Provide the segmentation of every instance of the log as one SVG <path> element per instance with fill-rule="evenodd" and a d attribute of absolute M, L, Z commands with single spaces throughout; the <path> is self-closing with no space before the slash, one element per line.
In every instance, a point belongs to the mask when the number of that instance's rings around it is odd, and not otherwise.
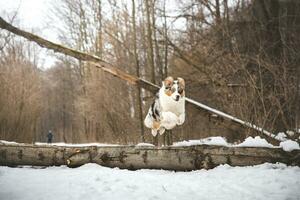
<path fill-rule="evenodd" d="M 264 163 L 274 163 L 278 162 L 288 164 L 286 165 L 300 166 L 300 150 L 294 150 L 290 152 L 284 151 L 280 148 L 230 147 L 206 145 L 202 145 L 179 147 L 170 146 L 166 147 L 139 146 L 97 146 L 75 147 L 44 145 L 16 144 L 0 144 L 0 166 L 17 166 L 21 165 L 42 166 L 55 166 L 66 165 L 70 167 L 77 167 L 87 163 L 96 163 L 102 166 L 108 167 L 134 170 L 141 169 L 160 169 L 182 171 L 186 171 L 204 169 L 211 169 L 222 164 L 228 164 L 232 166 L 245 166 L 256 165 Z"/>

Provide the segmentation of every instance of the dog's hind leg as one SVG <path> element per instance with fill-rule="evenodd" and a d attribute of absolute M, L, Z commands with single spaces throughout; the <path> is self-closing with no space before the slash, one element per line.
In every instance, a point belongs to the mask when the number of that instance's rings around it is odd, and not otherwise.
<path fill-rule="evenodd" d="M 166 130 L 165 136 L 166 144 L 168 145 L 172 145 L 173 144 L 172 137 L 172 130 Z"/>
<path fill-rule="evenodd" d="M 169 130 L 169 144 L 167 145 L 172 145 L 173 143 L 173 139 L 172 130 Z"/>
<path fill-rule="evenodd" d="M 156 136 L 153 136 L 153 144 L 156 146 L 158 146 L 158 135 L 160 134 L 156 134 Z"/>
<path fill-rule="evenodd" d="M 164 134 L 163 137 L 163 146 L 166 146 L 166 134 Z"/>

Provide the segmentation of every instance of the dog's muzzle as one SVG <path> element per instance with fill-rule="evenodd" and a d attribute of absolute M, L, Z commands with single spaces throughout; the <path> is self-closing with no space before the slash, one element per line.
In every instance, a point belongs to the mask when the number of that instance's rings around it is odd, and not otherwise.
<path fill-rule="evenodd" d="M 176 95 L 176 99 L 174 100 L 179 101 L 180 97 L 180 95 Z"/>

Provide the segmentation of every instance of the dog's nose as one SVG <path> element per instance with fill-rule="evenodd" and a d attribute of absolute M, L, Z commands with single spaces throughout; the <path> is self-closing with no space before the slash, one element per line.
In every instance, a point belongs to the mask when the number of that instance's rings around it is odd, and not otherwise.
<path fill-rule="evenodd" d="M 180 97 L 180 95 L 176 95 L 176 101 L 178 101 Z"/>

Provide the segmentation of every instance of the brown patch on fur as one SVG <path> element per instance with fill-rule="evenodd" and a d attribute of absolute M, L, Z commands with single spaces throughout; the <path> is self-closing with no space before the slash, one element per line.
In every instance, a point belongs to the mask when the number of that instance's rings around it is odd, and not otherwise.
<path fill-rule="evenodd" d="M 170 76 L 168 77 L 164 80 L 164 86 L 167 87 L 171 88 L 173 85 L 173 81 L 174 81 L 173 77 Z M 171 96 L 173 92 L 170 90 L 165 90 L 165 93 L 167 96 Z"/>
<path fill-rule="evenodd" d="M 173 77 L 170 76 L 168 77 L 164 80 L 164 85 L 167 87 L 171 87 L 173 85 L 173 81 L 174 81 Z"/>
<path fill-rule="evenodd" d="M 185 96 L 185 82 L 183 78 L 178 77 L 177 79 L 178 81 L 179 88 L 180 88 L 184 91 L 180 94 L 182 97 Z"/>
<path fill-rule="evenodd" d="M 169 96 L 171 96 L 173 92 L 170 90 L 165 90 L 165 94 Z"/>
<path fill-rule="evenodd" d="M 183 78 L 178 77 L 177 79 L 179 84 L 179 87 L 183 89 L 185 89 L 185 82 Z"/>
<path fill-rule="evenodd" d="M 156 130 L 158 130 L 160 127 L 160 122 L 155 120 L 153 120 L 153 127 L 152 128 Z"/>
<path fill-rule="evenodd" d="M 185 96 L 185 91 L 183 90 L 184 91 L 180 94 L 182 98 L 183 97 Z"/>

